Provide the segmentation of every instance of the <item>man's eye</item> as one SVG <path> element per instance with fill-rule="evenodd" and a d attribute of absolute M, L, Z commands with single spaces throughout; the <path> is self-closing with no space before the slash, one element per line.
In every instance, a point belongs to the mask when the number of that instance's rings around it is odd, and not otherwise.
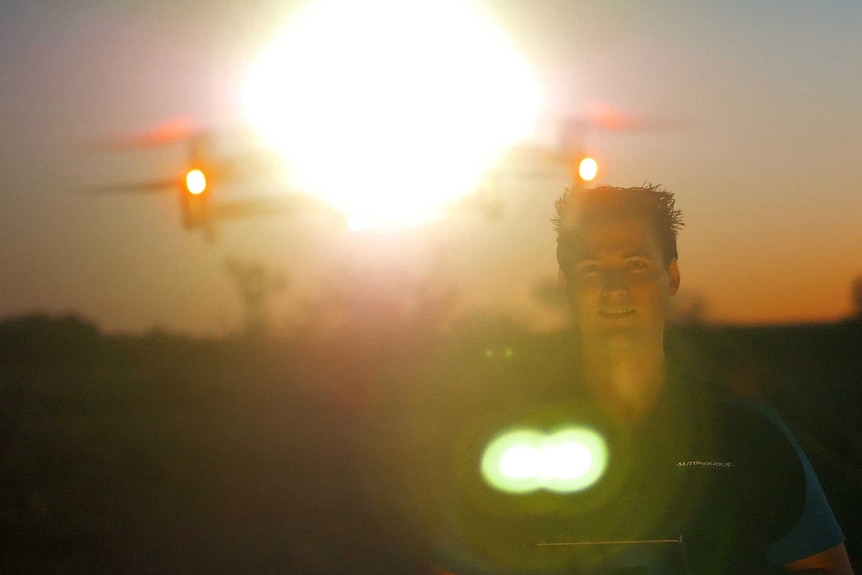
<path fill-rule="evenodd" d="M 626 263 L 627 270 L 635 271 L 639 271 L 644 270 L 648 267 L 646 263 L 642 261 L 638 260 L 633 260 Z"/>
<path fill-rule="evenodd" d="M 601 270 L 600 266 L 593 264 L 584 264 L 579 267 L 579 273 L 589 275 L 600 274 Z"/>

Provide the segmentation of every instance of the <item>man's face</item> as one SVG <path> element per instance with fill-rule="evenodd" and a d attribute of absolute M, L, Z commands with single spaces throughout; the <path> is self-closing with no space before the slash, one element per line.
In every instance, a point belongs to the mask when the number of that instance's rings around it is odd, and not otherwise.
<path fill-rule="evenodd" d="M 669 300 L 679 287 L 679 273 L 675 260 L 667 267 L 649 222 L 635 216 L 621 216 L 582 221 L 578 227 L 579 245 L 572 268 L 564 271 L 565 286 L 577 328 L 586 342 L 616 341 L 622 343 L 662 338 Z"/>

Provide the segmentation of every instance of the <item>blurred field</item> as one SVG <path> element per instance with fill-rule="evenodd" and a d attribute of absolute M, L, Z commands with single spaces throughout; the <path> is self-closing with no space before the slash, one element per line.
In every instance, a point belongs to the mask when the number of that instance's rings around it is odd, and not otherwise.
<path fill-rule="evenodd" d="M 0 571 L 22 573 L 421 573 L 423 525 L 406 520 L 412 494 L 397 477 L 403 450 L 414 443 L 404 423 L 453 422 L 501 389 L 467 388 L 455 382 L 422 385 L 422 370 L 464 371 L 477 362 L 498 361 L 527 349 L 550 362 L 565 350 L 566 333 L 536 336 L 513 330 L 478 329 L 440 339 L 421 334 L 377 339 L 356 333 L 325 343 L 247 339 L 199 340 L 159 333 L 137 336 L 106 336 L 81 319 L 32 316 L 0 323 Z M 768 399 L 781 412 L 807 449 L 848 538 L 848 548 L 856 565 L 862 557 L 862 417 L 862 322 L 829 325 L 749 328 L 690 327 L 670 333 L 671 344 L 711 365 L 720 384 Z M 411 473 L 433 472 L 437 462 L 424 461 Z"/>

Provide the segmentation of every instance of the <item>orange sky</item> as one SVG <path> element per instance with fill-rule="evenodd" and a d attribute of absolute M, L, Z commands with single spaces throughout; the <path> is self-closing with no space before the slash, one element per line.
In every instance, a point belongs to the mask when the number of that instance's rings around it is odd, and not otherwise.
<path fill-rule="evenodd" d="M 155 326 L 194 333 L 230 333 L 241 326 L 242 309 L 223 268 L 226 258 L 260 261 L 289 275 L 289 286 L 272 304 L 279 318 L 316 296 L 340 264 L 370 257 L 414 275 L 433 268 L 460 293 L 459 311 L 493 310 L 544 326 L 550 322 L 547 309 L 530 296 L 533 285 L 556 274 L 550 223 L 554 200 L 566 182 L 563 172 L 528 182 L 510 182 L 501 188 L 502 215 L 495 222 L 467 212 L 396 238 L 378 255 L 362 255 L 356 246 L 366 241 L 307 215 L 226 224 L 216 245 L 181 230 L 175 197 L 94 198 L 77 192 L 85 186 L 171 175 L 184 164 L 181 149 L 125 154 L 98 153 L 80 143 L 109 134 L 125 133 L 185 114 L 206 125 L 229 125 L 238 119 L 238 84 L 247 63 L 295 2 L 226 3 L 216 10 L 207 2 L 61 3 L 57 0 L 4 7 L 0 25 L 0 95 L 5 105 L 0 135 L 0 170 L 4 175 L 0 212 L 0 317 L 38 311 L 80 313 L 112 331 L 146 330 Z M 862 273 L 862 112 L 857 30 L 862 29 L 862 5 L 848 0 L 824 5 L 798 1 L 750 5 L 616 6 L 601 2 L 494 0 L 487 4 L 537 71 L 550 96 L 540 137 L 550 144 L 560 119 L 598 101 L 644 117 L 668 120 L 664 130 L 587 134 L 586 146 L 601 162 L 598 183 L 631 186 L 650 180 L 676 192 L 687 223 L 680 239 L 683 290 L 703 297 L 710 320 L 739 323 L 829 321 L 851 313 L 850 282 Z M 243 197 L 259 190 L 228 189 L 225 196 Z"/>

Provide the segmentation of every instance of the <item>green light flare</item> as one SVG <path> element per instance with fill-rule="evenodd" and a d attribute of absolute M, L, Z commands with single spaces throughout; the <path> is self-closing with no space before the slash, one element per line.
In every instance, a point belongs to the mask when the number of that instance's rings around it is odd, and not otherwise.
<path fill-rule="evenodd" d="M 534 429 L 522 428 L 503 432 L 490 441 L 482 455 L 481 470 L 486 483 L 498 490 L 515 494 L 522 494 L 541 489 L 561 493 L 572 493 L 586 489 L 594 484 L 604 473 L 607 463 L 607 449 L 604 439 L 593 430 L 581 427 L 568 427 L 546 434 Z"/>

